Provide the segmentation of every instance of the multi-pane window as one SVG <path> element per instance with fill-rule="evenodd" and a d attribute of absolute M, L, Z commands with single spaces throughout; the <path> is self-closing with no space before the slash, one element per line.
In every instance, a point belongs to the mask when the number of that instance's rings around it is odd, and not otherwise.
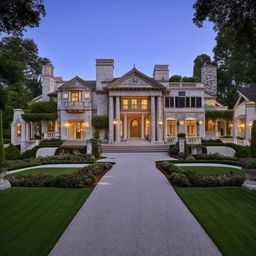
<path fill-rule="evenodd" d="M 136 99 L 131 99 L 131 108 L 133 109 L 137 109 L 138 105 L 138 100 Z"/>
<path fill-rule="evenodd" d="M 76 102 L 79 101 L 79 91 L 72 91 L 71 94 L 71 100 L 72 102 Z"/>
<path fill-rule="evenodd" d="M 148 109 L 148 100 L 146 99 L 142 99 L 141 102 L 141 108 L 144 110 Z"/>
<path fill-rule="evenodd" d="M 54 132 L 54 128 L 55 124 L 54 126 L 55 122 L 51 120 L 52 121 L 48 121 L 48 132 Z"/>
<path fill-rule="evenodd" d="M 88 92 L 84 92 L 84 98 L 87 99 L 90 97 L 90 93 Z"/>
<path fill-rule="evenodd" d="M 21 123 L 17 123 L 17 136 L 21 136 L 21 132 L 22 126 L 21 128 Z"/>
<path fill-rule="evenodd" d="M 196 121 L 194 120 L 187 120 L 187 135 L 190 136 L 196 136 Z"/>
<path fill-rule="evenodd" d="M 202 106 L 202 98 L 200 97 L 182 97 L 179 96 L 175 97 L 165 97 L 165 107 L 168 108 L 176 107 L 177 108 L 186 108 L 184 107 L 190 108 L 188 107 L 195 108 L 201 108 Z"/>
<path fill-rule="evenodd" d="M 167 136 L 175 136 L 176 134 L 176 120 L 167 120 Z"/>
<path fill-rule="evenodd" d="M 123 99 L 122 102 L 122 108 L 125 110 L 129 109 L 128 108 L 128 99 Z"/>
<path fill-rule="evenodd" d="M 68 92 L 63 92 L 62 97 L 63 95 L 63 99 L 68 99 Z"/>

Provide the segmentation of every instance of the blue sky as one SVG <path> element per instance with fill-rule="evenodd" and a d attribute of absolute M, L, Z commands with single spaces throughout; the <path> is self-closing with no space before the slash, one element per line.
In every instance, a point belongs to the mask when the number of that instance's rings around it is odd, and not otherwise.
<path fill-rule="evenodd" d="M 47 14 L 42 20 L 39 28 L 29 29 L 23 37 L 33 38 L 38 45 L 40 56 L 50 58 L 55 67 L 55 76 L 62 76 L 66 80 L 77 75 L 85 79 L 95 79 L 95 58 L 115 58 L 115 76 L 117 77 L 127 72 L 136 64 L 137 68 L 151 77 L 154 64 L 170 64 L 170 75 L 178 74 L 191 77 L 193 68 L 193 59 L 202 52 L 212 56 L 212 50 L 215 44 L 215 33 L 212 29 L 212 25 L 207 22 L 201 30 L 192 23 L 194 10 L 192 6 L 195 0 L 71 0 L 44 0 Z"/>

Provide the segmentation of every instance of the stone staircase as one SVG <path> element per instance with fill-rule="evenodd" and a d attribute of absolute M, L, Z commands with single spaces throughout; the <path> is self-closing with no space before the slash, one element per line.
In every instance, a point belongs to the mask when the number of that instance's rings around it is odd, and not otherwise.
<path fill-rule="evenodd" d="M 158 144 L 140 145 L 124 145 L 120 144 L 115 145 L 111 144 L 103 144 L 101 145 L 102 153 L 134 153 L 153 152 L 167 152 L 169 148 L 169 145 L 167 144 Z"/>

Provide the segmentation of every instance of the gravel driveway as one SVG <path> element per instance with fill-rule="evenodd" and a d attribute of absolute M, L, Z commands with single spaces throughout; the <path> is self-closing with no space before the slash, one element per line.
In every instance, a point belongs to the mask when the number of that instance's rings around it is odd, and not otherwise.
<path fill-rule="evenodd" d="M 155 168 L 155 161 L 170 159 L 165 153 L 113 153 L 107 154 L 108 160 L 116 162 L 112 169 L 103 177 L 90 196 L 68 227 L 49 255 L 70 256 L 149 256 L 194 256 L 201 256 L 222 255 L 199 224 L 179 198 L 174 190 L 164 176 Z"/>

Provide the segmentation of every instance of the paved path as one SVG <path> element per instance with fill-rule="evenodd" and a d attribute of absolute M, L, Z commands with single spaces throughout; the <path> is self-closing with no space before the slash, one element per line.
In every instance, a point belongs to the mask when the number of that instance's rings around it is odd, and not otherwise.
<path fill-rule="evenodd" d="M 165 177 L 155 168 L 155 160 L 171 160 L 165 153 L 142 153 L 136 154 L 132 153 L 108 154 L 109 160 L 117 163 L 101 180 L 66 230 L 51 252 L 50 256 L 148 256 L 202 256 L 221 255 L 217 248 L 209 238 L 205 232 L 179 198 Z"/>

